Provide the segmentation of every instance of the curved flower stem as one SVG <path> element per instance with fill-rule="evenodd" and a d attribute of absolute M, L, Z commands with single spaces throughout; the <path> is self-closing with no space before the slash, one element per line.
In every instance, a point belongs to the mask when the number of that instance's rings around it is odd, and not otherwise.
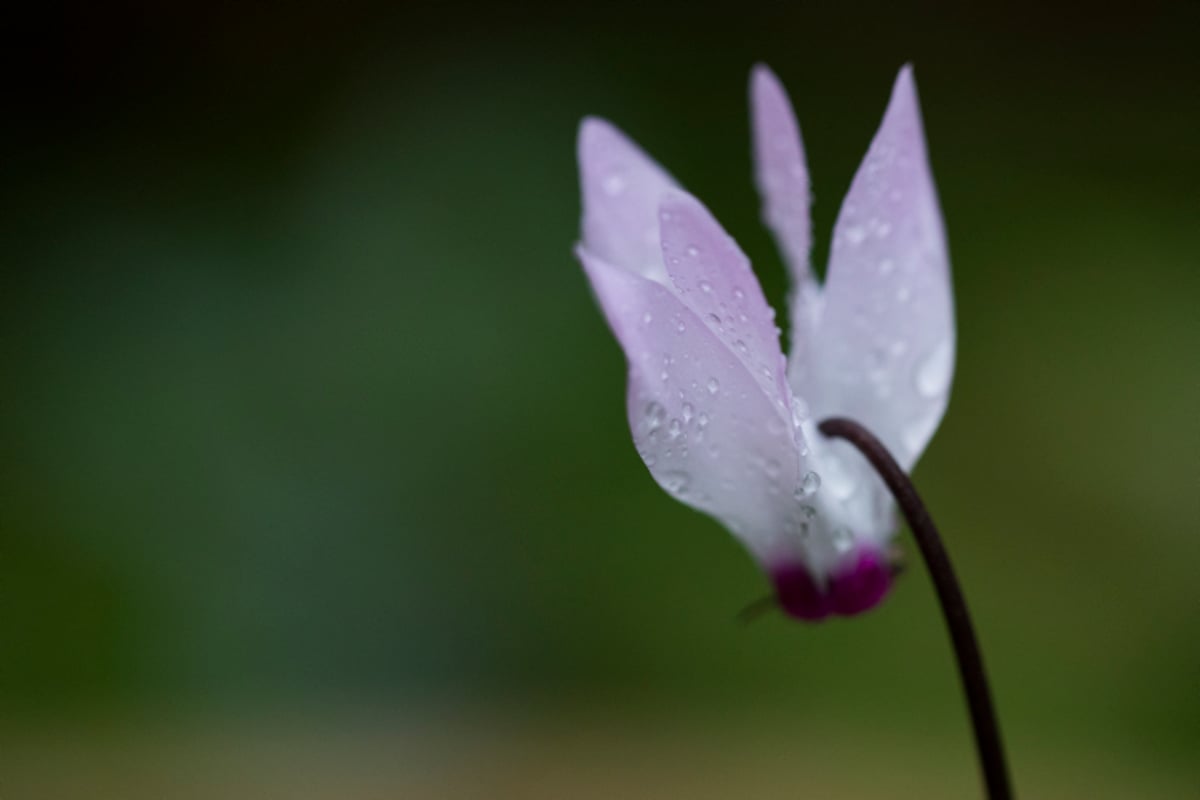
<path fill-rule="evenodd" d="M 981 654 L 970 620 L 965 600 L 945 549 L 931 517 L 909 478 L 880 441 L 858 422 L 844 418 L 829 418 L 820 423 L 819 430 L 828 437 L 845 439 L 859 450 L 875 468 L 897 501 L 912 531 L 932 578 L 951 638 L 973 725 L 978 753 L 988 797 L 994 800 L 1010 800 L 1012 793 L 996 716 L 992 702 Z"/>

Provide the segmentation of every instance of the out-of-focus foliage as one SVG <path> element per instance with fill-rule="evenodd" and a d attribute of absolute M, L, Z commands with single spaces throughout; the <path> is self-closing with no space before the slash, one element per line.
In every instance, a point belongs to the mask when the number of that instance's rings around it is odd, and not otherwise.
<path fill-rule="evenodd" d="M 860 731 L 913 732 L 954 745 L 929 763 L 970 763 L 958 688 L 931 589 L 918 565 L 881 609 L 861 620 L 806 628 L 777 619 L 740 630 L 733 614 L 765 589 L 757 570 L 721 528 L 658 491 L 633 452 L 623 415 L 624 366 L 570 253 L 579 223 L 573 135 L 584 113 L 612 118 L 703 199 L 750 255 L 773 304 L 783 307 L 784 272 L 758 217 L 750 170 L 745 88 L 752 63 L 767 61 L 789 87 L 802 124 L 814 183 L 818 262 L 823 262 L 837 205 L 878 121 L 897 67 L 914 61 L 952 253 L 959 329 L 958 368 L 948 417 L 915 475 L 944 531 L 975 611 L 1017 771 L 1061 751 L 1142 774 L 1187 775 L 1200 740 L 1197 447 L 1200 258 L 1196 10 L 1150 2 L 1118 11 L 1055 12 L 1042 6 L 941 15 L 880 3 L 834 11 L 789 4 L 768 8 L 568 6 L 546 14 L 457 8 L 422 16 L 361 4 L 252 13 L 232 8 L 77 10 L 29 24 L 3 126 L 0 327 L 0 707 L 18 735 L 25 721 L 123 712 L 293 710 L 342 699 L 426 718 L 527 706 L 568 722 L 580 707 L 657 709 L 663 714 L 783 715 L 801 743 L 827 729 L 849 765 Z"/>

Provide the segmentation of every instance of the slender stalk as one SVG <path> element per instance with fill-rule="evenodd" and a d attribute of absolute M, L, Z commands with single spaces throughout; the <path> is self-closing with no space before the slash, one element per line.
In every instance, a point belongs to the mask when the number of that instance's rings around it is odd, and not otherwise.
<path fill-rule="evenodd" d="M 1010 800 L 1012 792 L 996 716 L 981 655 L 961 589 L 946 551 L 930 515 L 911 481 L 880 441 L 859 423 L 845 418 L 831 418 L 820 422 L 819 429 L 825 436 L 846 439 L 869 460 L 894 496 L 911 529 L 931 576 L 951 638 L 973 726 L 979 759 L 988 796 L 992 800 Z"/>

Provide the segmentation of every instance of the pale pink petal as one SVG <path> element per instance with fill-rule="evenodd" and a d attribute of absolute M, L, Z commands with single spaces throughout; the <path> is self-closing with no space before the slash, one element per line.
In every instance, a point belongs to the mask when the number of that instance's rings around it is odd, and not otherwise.
<path fill-rule="evenodd" d="M 797 496 L 803 494 L 807 461 L 800 453 L 792 426 L 779 415 L 777 406 L 734 353 L 683 301 L 665 286 L 611 265 L 581 246 L 578 253 L 609 324 L 625 352 L 629 367 L 627 411 L 635 447 L 659 484 L 675 498 L 722 521 L 762 563 L 797 552 L 800 545 L 799 529 L 807 520 Z"/>
<path fill-rule="evenodd" d="M 793 110 L 783 87 L 775 75 L 764 65 L 757 65 L 752 72 L 751 87 L 751 105 L 756 183 L 763 203 L 763 219 L 772 231 L 791 271 L 794 286 L 799 287 L 813 280 L 809 262 L 811 244 L 810 189 L 801 135 Z"/>
<path fill-rule="evenodd" d="M 778 407 L 777 413 L 791 421 L 790 393 L 786 381 L 786 363 L 779 345 L 779 330 L 775 324 L 775 312 L 767 303 L 747 258 L 735 242 L 696 198 L 682 191 L 672 191 L 664 196 L 659 212 L 663 256 L 671 286 L 682 301 L 709 330 L 718 337 L 740 361 Z"/>
<path fill-rule="evenodd" d="M 955 335 L 949 267 L 942 219 L 927 158 L 917 96 L 910 66 L 899 73 L 885 117 L 851 186 L 836 223 L 819 329 L 820 396 L 809 398 L 817 415 L 841 414 L 855 418 L 878 434 L 904 468 L 911 468 L 930 439 L 946 408 L 954 364 Z"/>
<path fill-rule="evenodd" d="M 660 281 L 665 280 L 659 243 L 658 204 L 663 192 L 676 186 L 674 180 L 627 137 L 608 122 L 597 118 L 586 118 L 581 125 L 578 138 L 578 158 L 581 178 L 583 211 L 583 241 L 588 250 L 611 264 Z"/>
<path fill-rule="evenodd" d="M 811 364 L 816 321 L 821 300 L 820 289 L 810 265 L 811 234 L 810 209 L 811 196 L 802 140 L 798 124 L 785 90 L 775 75 L 763 64 L 753 70 L 750 89 L 756 181 L 761 199 L 763 220 L 772 231 L 786 263 L 791 280 L 789 299 L 790 325 L 790 346 L 788 360 L 788 374 L 793 388 L 802 398 L 811 393 Z"/>

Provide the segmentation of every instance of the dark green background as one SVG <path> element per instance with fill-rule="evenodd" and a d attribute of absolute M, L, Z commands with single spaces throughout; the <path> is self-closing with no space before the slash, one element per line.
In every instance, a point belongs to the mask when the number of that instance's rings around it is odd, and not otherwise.
<path fill-rule="evenodd" d="M 751 186 L 746 86 L 752 63 L 768 62 L 788 87 L 802 122 L 815 194 L 816 259 L 823 264 L 838 203 L 879 120 L 897 67 L 914 62 L 954 265 L 959 349 L 952 404 L 915 476 L 946 535 L 977 620 L 1017 773 L 1069 753 L 1195 786 L 1200 729 L 1200 420 L 1200 188 L 1198 6 L 1143 2 L 1119 8 L 951 10 L 936 4 L 575 5 L 544 11 L 452 6 L 433 11 L 358 4 L 245 10 L 232 6 L 65 8 L 17 23 L 3 130 L 0 327 L 0 710 L 17 730 L 35 720 L 188 713 L 255 714 L 342 701 L 424 719 L 481 709 L 537 709 L 568 726 L 594 709 L 784 721 L 781 736 L 837 728 L 831 747 L 857 769 L 856 737 L 922 734 L 946 747 L 925 757 L 969 774 L 970 757 L 958 688 L 931 588 L 918 566 L 877 613 L 810 628 L 775 619 L 741 630 L 732 617 L 765 587 L 753 564 L 719 525 L 674 503 L 653 484 L 633 451 L 624 419 L 624 364 L 571 255 L 580 217 L 573 137 L 585 113 L 612 119 L 708 204 L 753 260 L 771 302 L 782 308 L 786 284 Z"/>

